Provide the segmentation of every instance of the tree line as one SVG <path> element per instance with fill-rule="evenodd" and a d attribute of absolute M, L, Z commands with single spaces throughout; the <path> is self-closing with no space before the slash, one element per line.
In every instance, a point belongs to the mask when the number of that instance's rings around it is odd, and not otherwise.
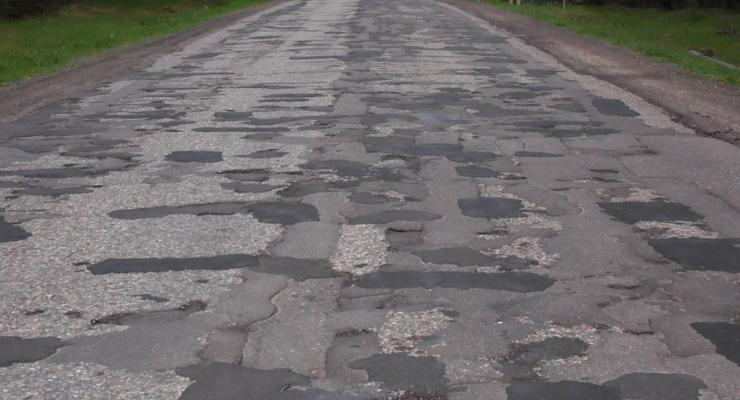
<path fill-rule="evenodd" d="M 34 15 L 53 14 L 66 4 L 84 2 L 79 0 L 0 0 L 0 18 L 16 18 Z M 223 0 L 173 0 L 173 3 L 178 2 L 190 4 L 202 4 L 215 5 L 223 2 Z M 127 4 L 128 0 L 107 0 L 111 4 Z"/>
<path fill-rule="evenodd" d="M 740 8 L 740 0 L 572 0 L 568 3 L 576 4 L 599 5 L 618 5 L 633 8 L 659 8 L 669 10 L 692 7 L 707 8 L 719 8 L 736 9 Z M 533 0 L 536 2 L 540 2 L 544 0 Z"/>
<path fill-rule="evenodd" d="M 668 10 L 690 7 L 740 9 L 740 0 L 568 0 L 572 4 L 607 5 L 611 4 L 629 7 L 647 7 L 660 8 Z M 70 2 L 70 0 L 0 0 L 0 17 L 11 18 L 48 13 L 58 9 L 63 4 Z M 523 1 L 545 2 L 553 0 L 525 0 Z M 201 0 L 206 3 L 210 3 L 219 0 Z"/>

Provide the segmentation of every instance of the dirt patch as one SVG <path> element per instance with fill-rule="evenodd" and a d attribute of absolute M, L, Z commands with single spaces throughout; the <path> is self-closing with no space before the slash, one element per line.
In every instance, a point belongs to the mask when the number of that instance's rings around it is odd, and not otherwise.
<path fill-rule="evenodd" d="M 674 120 L 695 130 L 704 135 L 721 139 L 740 146 L 740 90 L 727 84 L 693 76 L 676 66 L 640 56 L 629 50 L 610 45 L 599 40 L 582 36 L 564 29 L 489 4 L 464 0 L 442 0 L 445 2 L 486 21 L 528 44 L 547 52 L 569 68 L 578 73 L 590 75 L 613 84 L 631 92 L 668 112 Z"/>
<path fill-rule="evenodd" d="M 52 102 L 71 97 L 75 94 L 98 87 L 102 84 L 121 75 L 143 69 L 151 65 L 161 55 L 181 50 L 192 40 L 223 28 L 252 15 L 286 1 L 287 0 L 270 0 L 261 4 L 213 19 L 192 29 L 152 39 L 139 44 L 120 47 L 95 56 L 83 58 L 61 71 L 51 74 L 14 83 L 0 87 L 0 121 L 14 120 Z"/>

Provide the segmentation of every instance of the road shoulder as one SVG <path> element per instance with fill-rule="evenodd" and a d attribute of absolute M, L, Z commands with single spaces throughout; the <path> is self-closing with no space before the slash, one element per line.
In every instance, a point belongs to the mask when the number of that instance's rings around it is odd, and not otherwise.
<path fill-rule="evenodd" d="M 647 58 L 626 49 L 621 48 L 506 10 L 488 4 L 466 0 L 440 0 L 504 30 L 525 43 L 544 51 L 575 72 L 590 75 L 624 89 L 665 110 L 676 121 L 704 135 L 721 139 L 740 146 L 740 90 L 729 85 L 693 76 L 676 66 Z"/>
<path fill-rule="evenodd" d="M 143 69 L 151 65 L 161 55 L 181 50 L 189 43 L 198 38 L 217 31 L 242 19 L 253 16 L 286 2 L 286 0 L 270 0 L 261 4 L 215 18 L 194 28 L 167 35 L 154 38 L 135 45 L 125 45 L 94 56 L 82 58 L 66 68 L 60 71 L 34 78 L 24 80 L 4 86 L 0 86 L 0 121 L 9 121 L 17 119 L 41 107 L 66 98 L 73 97 L 77 94 L 97 87 L 104 83 L 121 75 Z"/>

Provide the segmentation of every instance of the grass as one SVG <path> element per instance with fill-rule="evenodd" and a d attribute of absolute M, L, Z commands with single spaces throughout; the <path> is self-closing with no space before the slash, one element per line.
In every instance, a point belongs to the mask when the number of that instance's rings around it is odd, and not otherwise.
<path fill-rule="evenodd" d="M 740 71 L 727 68 L 687 53 L 688 49 L 712 49 L 716 59 L 740 66 L 740 12 L 718 9 L 687 9 L 672 11 L 652 9 L 635 9 L 613 6 L 598 6 L 568 5 L 564 12 L 561 3 L 534 4 L 528 3 L 517 6 L 510 5 L 504 0 L 485 0 L 498 6 L 548 22 L 578 33 L 595 37 L 632 50 L 643 55 L 675 64 L 700 76 L 726 82 L 733 85 L 740 85 Z M 733 27 L 735 34 L 719 33 L 729 31 Z"/>
<path fill-rule="evenodd" d="M 52 15 L 0 21 L 0 85 L 60 69 L 74 60 L 125 44 L 139 42 L 145 39 L 186 29 L 214 17 L 263 2 L 265 0 L 77 0 Z"/>

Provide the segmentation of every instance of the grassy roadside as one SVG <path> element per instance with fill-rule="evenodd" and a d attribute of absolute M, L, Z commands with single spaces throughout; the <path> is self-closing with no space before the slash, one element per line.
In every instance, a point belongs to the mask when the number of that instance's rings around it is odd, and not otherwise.
<path fill-rule="evenodd" d="M 261 3 L 266 0 L 76 0 L 53 15 L 48 16 L 30 17 L 14 20 L 0 20 L 0 85 L 59 69 L 77 58 L 90 55 L 125 44 L 138 42 L 144 39 L 189 28 L 216 16 Z"/>
<path fill-rule="evenodd" d="M 557 25 L 578 33 L 598 38 L 622 47 L 628 48 L 646 56 L 673 63 L 700 76 L 726 82 L 735 85 L 740 85 L 740 71 L 727 68 L 688 54 L 687 49 L 712 49 L 716 58 L 735 65 L 740 65 L 740 32 L 740 13 L 717 9 L 687 9 L 672 11 L 667 11 L 652 9 L 635 9 L 613 6 L 596 6 L 568 5 L 566 11 L 562 11 L 562 2 L 543 4 L 526 3 L 519 6 L 509 5 L 507 0 L 484 0 L 497 6 Z M 721 33 L 727 31 L 731 26 L 737 31 L 733 34 Z"/>

